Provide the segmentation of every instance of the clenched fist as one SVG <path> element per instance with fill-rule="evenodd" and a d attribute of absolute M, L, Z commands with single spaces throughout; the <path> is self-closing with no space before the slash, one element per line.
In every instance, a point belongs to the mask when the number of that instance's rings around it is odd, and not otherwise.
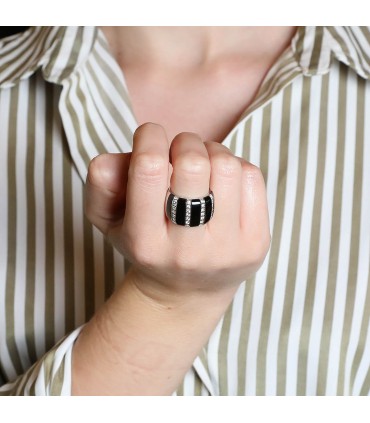
<path fill-rule="evenodd" d="M 132 270 L 135 274 L 138 288 L 147 296 L 159 300 L 173 296 L 197 295 L 235 291 L 239 284 L 257 270 L 264 260 L 270 244 L 270 237 L 265 187 L 263 178 L 259 169 L 233 154 L 226 146 L 215 142 L 204 142 L 194 133 L 179 133 L 170 144 L 163 128 L 157 124 L 147 123 L 138 128 L 134 135 L 132 153 L 100 155 L 90 163 L 86 187 L 86 213 L 91 222 L 99 228 L 119 251 L 132 263 Z M 211 188 L 214 194 L 215 208 L 213 218 L 204 225 L 193 227 L 176 226 L 165 216 L 165 200 L 169 185 L 176 196 L 191 198 L 206 196 Z"/>
<path fill-rule="evenodd" d="M 132 263 L 121 284 L 84 327 L 77 340 L 73 350 L 73 393 L 79 395 L 169 395 L 173 393 L 226 310 L 240 283 L 257 270 L 266 255 L 270 240 L 265 189 L 262 175 L 257 168 L 232 154 L 228 148 L 215 142 L 204 142 L 194 133 L 181 133 L 169 144 L 163 127 L 150 123 L 139 126 L 134 136 L 132 153 L 102 155 L 91 161 L 86 186 L 86 213 L 89 218 Z M 195 198 L 207 195 L 210 189 L 214 192 L 215 206 L 213 218 L 203 226 L 187 227 L 174 224 L 166 216 L 164 206 L 169 185 L 174 193 L 180 197 Z"/>

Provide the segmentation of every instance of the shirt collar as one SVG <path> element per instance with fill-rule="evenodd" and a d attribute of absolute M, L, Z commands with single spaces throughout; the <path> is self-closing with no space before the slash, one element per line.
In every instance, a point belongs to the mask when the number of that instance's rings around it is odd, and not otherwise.
<path fill-rule="evenodd" d="M 45 79 L 50 82 L 59 83 L 78 67 L 82 63 L 87 59 L 93 47 L 97 33 L 97 29 L 93 27 L 31 27 L 24 32 L 0 40 L 0 87 L 4 88 L 16 85 L 20 80 L 27 79 L 39 69 L 41 69 Z M 64 50 L 69 52 L 67 57 L 59 54 L 62 47 L 72 43 L 74 47 Z"/>
<path fill-rule="evenodd" d="M 333 59 L 335 59 L 351 67 L 357 74 L 366 79 L 370 78 L 370 27 L 346 27 L 342 26 L 338 27 L 312 27 L 299 27 L 292 41 L 292 49 L 296 60 L 304 75 L 309 76 L 328 73 Z"/>
<path fill-rule="evenodd" d="M 19 81 L 27 78 L 41 68 L 44 76 L 49 82 L 60 83 L 82 63 L 86 60 L 93 47 L 97 34 L 97 29 L 93 27 L 31 27 L 24 32 L 0 40 L 0 87 L 4 88 L 15 85 Z M 356 73 L 365 78 L 370 78 L 370 29 L 365 27 L 299 27 L 291 43 L 292 51 L 298 66 L 304 75 L 309 76 L 328 73 L 333 57 L 351 67 Z M 73 42 L 73 48 L 67 50 L 70 56 L 64 57 L 59 54 L 61 46 Z"/>

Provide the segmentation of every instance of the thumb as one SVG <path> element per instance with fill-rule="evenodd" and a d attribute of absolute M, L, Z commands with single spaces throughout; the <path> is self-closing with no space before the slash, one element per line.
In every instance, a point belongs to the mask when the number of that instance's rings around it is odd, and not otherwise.
<path fill-rule="evenodd" d="M 130 153 L 104 154 L 95 157 L 90 163 L 87 176 L 85 188 L 85 213 L 89 220 L 93 224 L 105 234 L 114 226 L 117 226 L 123 219 L 125 213 L 126 203 L 126 192 L 128 171 L 131 157 L 131 151 Z"/>

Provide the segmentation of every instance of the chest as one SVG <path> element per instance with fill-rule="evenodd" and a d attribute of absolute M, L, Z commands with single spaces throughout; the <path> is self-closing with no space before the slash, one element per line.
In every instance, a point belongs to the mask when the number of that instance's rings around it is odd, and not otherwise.
<path fill-rule="evenodd" d="M 125 77 L 128 87 L 133 112 L 139 125 L 149 121 L 161 124 L 165 129 L 170 140 L 180 132 L 194 132 L 199 134 L 204 141 L 211 141 L 222 142 L 235 125 L 241 115 L 252 101 L 260 85 L 264 74 L 254 68 L 230 66 L 217 71 L 195 74 L 183 74 L 166 76 L 158 73 L 134 72 L 129 70 L 125 72 Z"/>

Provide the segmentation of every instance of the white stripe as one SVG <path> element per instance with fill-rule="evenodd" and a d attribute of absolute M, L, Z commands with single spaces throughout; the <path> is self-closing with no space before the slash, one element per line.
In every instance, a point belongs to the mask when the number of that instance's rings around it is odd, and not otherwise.
<path fill-rule="evenodd" d="M 218 355 L 220 338 L 224 319 L 222 318 L 216 327 L 211 336 L 207 345 L 207 353 L 208 367 L 213 389 L 215 395 L 219 396 L 219 374 L 218 369 L 219 371 Z"/>
<path fill-rule="evenodd" d="M 361 334 L 361 326 L 365 311 L 364 309 L 367 293 L 370 288 L 368 285 L 369 281 L 370 233 L 370 191 L 365 181 L 370 181 L 370 166 L 368 166 L 368 159 L 370 156 L 370 119 L 364 119 L 364 140 L 362 185 L 361 204 L 360 236 L 359 243 L 359 250 L 357 276 L 357 281 L 352 324 L 348 345 L 348 352 L 345 365 L 344 395 L 350 395 L 350 378 L 356 352 L 359 347 L 359 342 Z M 365 105 L 365 110 L 364 115 L 369 117 L 370 109 L 370 85 L 368 84 L 366 88 Z"/>
<path fill-rule="evenodd" d="M 184 378 L 183 389 L 184 396 L 193 396 L 195 391 L 195 374 L 192 368 L 186 373 L 186 374 Z"/>
<path fill-rule="evenodd" d="M 55 57 L 55 61 L 53 67 L 49 71 L 49 75 L 48 80 L 52 82 L 57 81 L 60 74 L 67 64 L 77 36 L 78 27 L 73 27 L 71 26 L 66 28 L 65 36 L 62 38 L 60 50 L 58 56 Z"/>
<path fill-rule="evenodd" d="M 84 125 L 84 120 L 79 121 L 78 133 L 76 133 L 66 102 L 70 100 L 70 108 L 71 106 L 77 116 L 84 116 L 84 111 L 76 95 L 76 91 L 78 87 L 78 81 L 76 75 L 72 75 L 68 81 L 64 83 L 59 106 L 64 128 L 67 135 L 68 143 L 74 163 L 76 166 L 83 180 L 85 180 L 87 173 L 87 166 L 84 161 L 79 150 L 78 142 L 81 138 L 83 141 L 84 149 L 91 158 L 97 156 L 98 152 L 89 135 L 85 123 Z M 70 94 L 67 99 L 68 90 Z"/>
<path fill-rule="evenodd" d="M 26 158 L 28 137 L 27 136 L 27 125 L 22 117 L 27 115 L 29 81 L 28 80 L 23 83 L 23 88 L 19 91 L 17 115 L 17 140 L 16 161 L 15 165 L 16 169 L 16 201 L 17 207 L 15 219 L 16 219 L 16 261 L 15 280 L 14 303 L 14 328 L 16 335 L 15 341 L 19 352 L 23 368 L 25 369 L 30 366 L 30 360 L 27 354 L 25 319 L 26 292 L 27 276 L 26 272 L 27 254 L 27 217 L 28 219 L 27 207 L 21 205 L 26 204 L 27 192 Z"/>
<path fill-rule="evenodd" d="M 93 243 L 94 265 L 94 274 L 95 296 L 95 308 L 96 310 L 103 304 L 104 300 L 104 246 L 102 234 L 96 227 L 93 227 Z"/>
<path fill-rule="evenodd" d="M 313 50 L 315 37 L 316 27 L 306 27 L 305 30 L 306 31 L 305 36 L 303 40 L 303 49 L 300 60 L 300 65 L 304 68 L 302 69 L 307 70 L 309 67 Z"/>
<path fill-rule="evenodd" d="M 261 141 L 263 112 L 261 108 L 253 113 L 253 118 L 251 122 L 251 133 L 250 152 L 249 161 L 256 166 L 260 166 Z"/>
<path fill-rule="evenodd" d="M 64 155 L 62 145 L 64 141 L 60 135 L 61 128 L 61 124 L 58 118 L 55 118 L 52 130 L 52 183 L 53 189 L 54 235 L 54 317 L 55 340 L 59 340 L 65 333 L 65 280 L 66 276 L 65 261 L 64 216 L 65 208 L 63 202 L 64 201 L 63 194 L 64 177 L 63 170 L 63 161 Z M 53 106 L 57 108 L 57 103 Z"/>
<path fill-rule="evenodd" d="M 96 52 L 100 59 L 105 62 L 112 72 L 116 75 L 118 80 L 122 81 L 122 87 L 116 87 L 115 90 L 123 89 L 126 96 L 129 101 L 131 95 L 129 94 L 123 70 L 119 67 L 115 59 L 110 55 L 106 49 L 102 48 L 101 44 L 98 41 L 95 46 Z M 118 110 L 122 110 L 122 115 L 124 116 L 125 122 L 128 126 L 132 133 L 135 131 L 138 125 L 136 118 L 132 111 L 131 105 L 126 103 L 126 102 L 122 95 L 120 95 L 115 98 L 112 98 Z M 111 85 L 107 85 L 107 92 L 111 92 L 110 86 Z M 100 66 L 97 66 L 96 70 L 100 70 Z M 95 60 L 92 56 L 91 61 Z M 104 82 L 106 83 L 109 81 L 109 77 L 108 80 Z M 104 74 L 103 70 L 101 73 Z"/>
<path fill-rule="evenodd" d="M 338 259 L 337 278 L 333 315 L 333 319 L 328 360 L 330 364 L 328 367 L 326 390 L 326 395 L 335 395 L 337 392 L 337 387 L 342 336 L 347 294 L 347 284 L 355 281 L 348 281 L 351 239 L 354 175 L 355 149 L 356 143 L 356 93 L 357 85 L 352 73 L 349 73 L 347 80 L 347 91 L 346 114 L 344 163 L 341 214 L 341 221 L 339 231 L 340 235 Z"/>
<path fill-rule="evenodd" d="M 321 77 L 312 77 L 311 82 L 309 113 L 309 122 L 307 148 L 305 183 L 302 213 L 300 224 L 299 250 L 297 259 L 296 280 L 292 310 L 292 317 L 289 335 L 287 354 L 287 386 L 286 395 L 292 395 L 296 394 L 297 384 L 299 351 L 306 291 L 310 250 L 311 233 L 314 196 L 316 177 L 318 130 L 320 113 L 320 107 Z"/>
<path fill-rule="evenodd" d="M 115 283 L 114 287 L 116 288 L 121 284 L 128 269 L 125 269 L 125 265 L 124 258 L 114 247 L 113 249 L 114 270 L 114 275 Z"/>
<path fill-rule="evenodd" d="M 239 157 L 243 157 L 243 152 L 245 136 L 245 122 L 244 125 L 240 127 L 236 134 L 236 140 L 235 151 L 235 155 Z M 231 140 L 231 138 L 233 137 L 229 137 L 230 142 Z"/>
<path fill-rule="evenodd" d="M 45 258 L 46 257 L 45 234 L 45 177 L 44 173 L 45 169 L 45 126 L 38 124 L 42 122 L 42 117 L 45 116 L 45 92 L 43 88 L 43 81 L 39 78 L 36 86 L 35 105 L 36 110 L 35 133 L 35 158 L 34 175 L 35 197 L 35 285 L 34 312 L 34 326 L 36 341 L 36 353 L 39 358 L 45 351 Z"/>
<path fill-rule="evenodd" d="M 322 332 L 326 302 L 326 297 L 330 256 L 331 226 L 334 190 L 335 166 L 335 161 L 337 145 L 338 112 L 339 70 L 335 65 L 329 78 L 328 97 L 328 115 L 331 118 L 327 120 L 327 139 L 325 157 L 325 165 L 323 181 L 323 187 L 322 204 L 320 220 L 320 232 L 318 258 L 316 284 L 314 297 L 310 337 L 308 349 L 307 365 L 306 394 L 315 396 L 318 382 L 319 358 Z"/>
<path fill-rule="evenodd" d="M 9 121 L 10 90 L 2 90 L 0 93 L 0 128 L 2 141 L 0 143 L 0 174 L 2 183 L 0 183 L 0 198 L 1 202 L 0 209 L 0 294 L 0 351 L 1 363 L 9 380 L 13 380 L 16 376 L 16 372 L 13 366 L 6 343 L 6 321 L 7 321 L 5 300 L 6 302 L 6 292 L 7 282 L 6 278 L 7 272 L 8 248 L 7 244 L 8 236 L 8 208 L 5 201 L 8 197 L 8 148 L 8 137 Z"/>
<path fill-rule="evenodd" d="M 288 158 L 289 162 L 287 167 L 286 184 L 286 192 L 284 208 L 284 217 L 282 225 L 282 236 L 279 248 L 279 259 L 277 264 L 275 285 L 273 297 L 269 335 L 267 346 L 266 369 L 266 395 L 276 395 L 277 385 L 277 381 L 278 349 L 286 287 L 290 248 L 290 243 L 292 230 L 294 209 L 292 206 L 295 202 L 298 170 L 299 154 L 299 143 L 298 143 L 300 128 L 300 112 L 302 96 L 302 80 L 300 79 L 292 90 L 290 113 L 290 117 L 289 140 L 281 140 L 282 144 L 289 142 L 288 153 Z M 276 138 L 281 135 L 281 129 L 278 125 L 282 117 L 282 97 L 273 102 L 273 111 L 271 131 L 273 136 L 269 143 L 274 143 Z"/>
<path fill-rule="evenodd" d="M 245 282 L 243 282 L 236 292 L 232 305 L 230 329 L 227 350 L 227 376 L 228 384 L 227 395 L 237 395 L 239 369 L 238 368 L 238 363 L 239 343 L 241 331 L 243 314 L 243 306 L 245 291 Z"/>
<path fill-rule="evenodd" d="M 95 104 L 98 109 L 99 114 L 109 133 L 109 138 L 104 140 L 107 144 L 107 150 L 112 153 L 121 152 L 122 150 L 122 145 L 127 145 L 128 143 L 122 129 L 117 124 L 110 111 L 106 107 L 101 96 L 101 91 L 97 87 L 94 80 L 87 68 L 83 73 L 83 74 L 86 79 L 91 94 L 95 101 Z M 110 100 L 114 101 L 113 99 L 119 97 L 116 89 L 112 88 L 113 89 L 108 91 Z M 103 85 L 105 90 L 108 88 L 103 81 L 104 77 L 104 73 L 97 73 L 97 77 Z M 122 108 L 121 106 L 116 112 L 121 112 Z"/>
<path fill-rule="evenodd" d="M 34 54 L 34 42 L 38 35 L 38 31 L 35 31 L 30 37 L 26 37 L 20 48 L 16 48 L 11 52 L 5 55 L 0 62 L 0 66 L 6 65 L 0 75 L 0 82 L 4 81 L 10 77 L 21 64 L 29 63 L 33 61 L 31 59 Z M 19 75 L 19 70 L 14 76 L 14 77 Z M 17 58 L 13 63 L 9 62 Z"/>
<path fill-rule="evenodd" d="M 83 209 L 83 185 L 79 175 L 74 167 L 72 168 L 71 177 L 73 223 L 73 243 L 74 265 L 74 282 L 75 320 L 75 325 L 78 326 L 84 323 L 86 319 L 85 312 L 85 303 L 86 299 L 85 284 L 85 269 L 84 264 L 86 259 L 84 249 L 84 232 Z"/>
<path fill-rule="evenodd" d="M 269 251 L 263 264 L 257 273 L 255 278 L 253 298 L 246 361 L 246 373 L 245 378 L 246 382 L 245 391 L 247 395 L 256 395 L 257 358 L 264 300 L 269 259 L 270 255 Z M 279 174 L 280 138 L 281 124 L 275 115 L 279 116 L 278 108 L 274 104 L 282 101 L 282 95 L 278 94 L 272 102 L 269 147 L 269 157 L 274 157 L 274 160 L 269 160 L 268 177 L 266 183 L 266 187 L 269 210 L 269 218 L 272 232 L 276 208 L 277 187 Z M 258 144 L 260 150 L 261 139 L 254 139 L 251 135 L 250 145 Z M 256 112 L 254 112 L 252 118 L 255 118 Z"/>
<path fill-rule="evenodd" d="M 366 376 L 368 374 L 370 366 L 370 325 L 367 325 L 367 334 L 363 351 L 362 356 L 359 367 L 354 379 L 353 386 L 351 394 L 354 395 L 359 395 Z"/>

